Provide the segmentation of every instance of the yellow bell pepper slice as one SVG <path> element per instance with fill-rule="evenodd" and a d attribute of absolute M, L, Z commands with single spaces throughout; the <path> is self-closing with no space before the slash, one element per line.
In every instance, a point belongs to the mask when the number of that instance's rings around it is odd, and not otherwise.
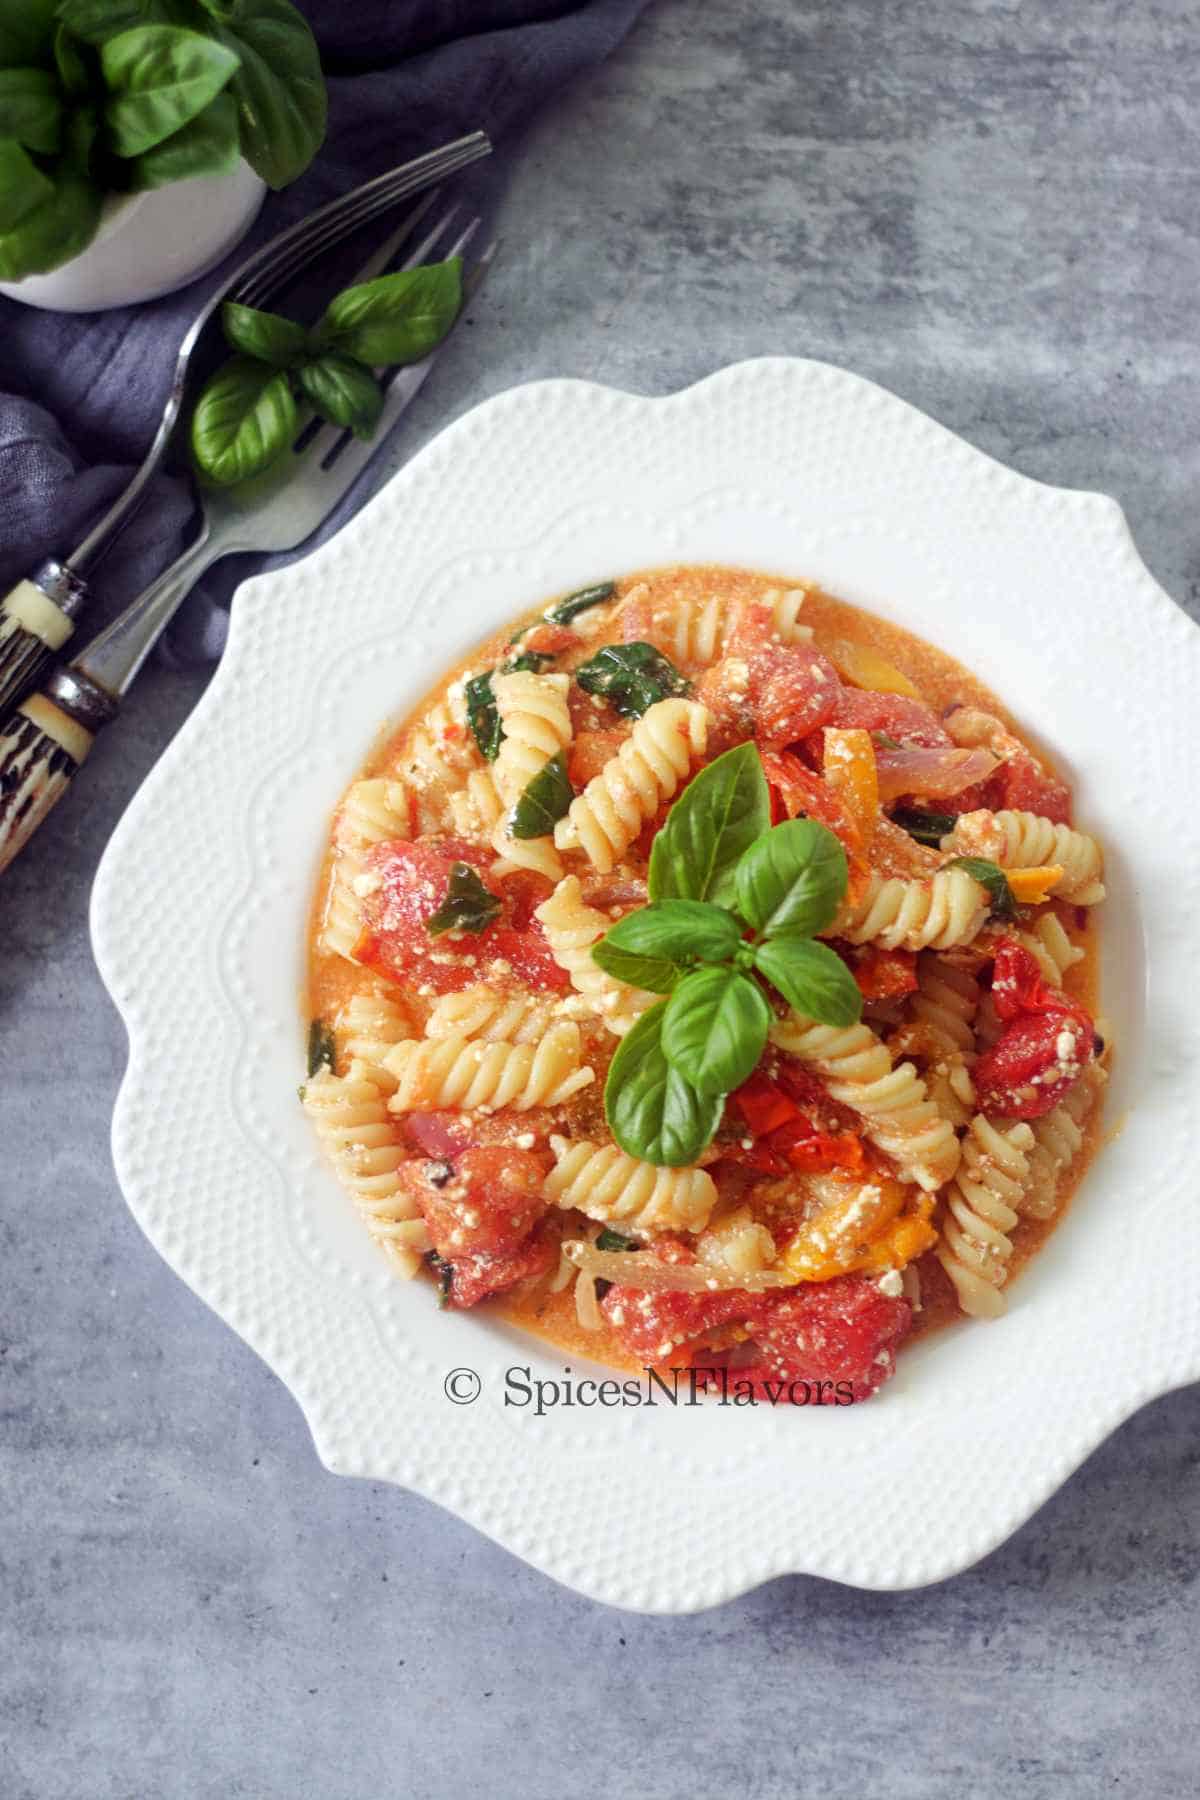
<path fill-rule="evenodd" d="M 1005 872 L 1008 885 L 1016 902 L 1023 904 L 1036 905 L 1044 902 L 1063 877 L 1063 868 L 1060 864 L 1010 869 Z"/>
<path fill-rule="evenodd" d="M 871 691 L 893 693 L 919 700 L 923 698 L 918 688 L 905 674 L 870 647 L 847 640 L 835 639 L 830 642 L 822 642 L 820 646 L 843 680 L 854 686 Z"/>
<path fill-rule="evenodd" d="M 801 1227 L 781 1258 L 780 1267 L 798 1282 L 822 1281 L 855 1269 L 879 1233 L 886 1231 L 903 1207 L 909 1195 L 902 1183 L 881 1175 L 865 1183 L 858 1181 L 848 1183 L 846 1196 L 831 1203 Z"/>
<path fill-rule="evenodd" d="M 826 727 L 824 735 L 824 773 L 826 782 L 837 794 L 857 831 L 863 853 L 868 852 L 875 832 L 879 814 L 879 790 L 875 751 L 869 732 L 863 729 Z"/>

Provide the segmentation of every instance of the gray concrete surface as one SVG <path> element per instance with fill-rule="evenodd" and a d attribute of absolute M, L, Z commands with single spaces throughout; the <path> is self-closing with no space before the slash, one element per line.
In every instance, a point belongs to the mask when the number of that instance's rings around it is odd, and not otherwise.
<path fill-rule="evenodd" d="M 108 831 L 204 685 L 156 669 L 88 772 L 87 805 L 66 806 L 3 884 L 0 1352 L 0 1795 L 5 1800 L 355 1800 L 382 1795 L 452 1800 L 474 1789 L 499 1796 L 888 1795 L 893 1800 L 1185 1795 L 1195 1792 L 1200 1387 L 1167 1396 L 1123 1429 L 1016 1538 L 973 1571 L 933 1590 L 886 1598 L 790 1578 L 694 1620 L 632 1618 L 573 1598 L 421 1500 L 323 1473 L 294 1404 L 259 1362 L 167 1272 L 128 1218 L 109 1169 L 108 1119 L 126 1048 L 89 958 L 85 920 L 89 879 Z M 484 299 L 419 406 L 407 450 L 477 399 L 532 376 L 569 372 L 660 393 L 751 352 L 809 352 L 870 374 L 1027 474 L 1119 495 L 1150 567 L 1181 602 L 1200 609 L 1197 169 L 1200 162 L 1200 21 L 1190 1 L 1063 0 L 1051 7 L 987 0 L 658 3 L 608 69 L 545 113 L 528 142 L 504 210 L 505 253 Z"/>

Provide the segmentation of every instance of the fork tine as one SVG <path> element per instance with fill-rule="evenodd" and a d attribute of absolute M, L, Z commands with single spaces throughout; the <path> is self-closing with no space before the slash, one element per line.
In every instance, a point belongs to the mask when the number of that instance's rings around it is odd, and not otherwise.
<path fill-rule="evenodd" d="M 229 297 L 245 305 L 258 305 L 270 294 L 278 291 L 297 271 L 383 211 L 488 154 L 491 147 L 484 134 L 478 132 L 382 175 L 323 207 L 276 240 L 270 255 L 251 262 Z"/>

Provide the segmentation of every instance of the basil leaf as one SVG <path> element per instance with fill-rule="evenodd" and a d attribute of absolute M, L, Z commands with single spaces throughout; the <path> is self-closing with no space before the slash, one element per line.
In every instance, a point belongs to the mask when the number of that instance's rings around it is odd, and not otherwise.
<path fill-rule="evenodd" d="M 693 1163 L 715 1133 L 723 1108 L 723 1096 L 703 1096 L 666 1060 L 661 1047 L 662 1022 L 669 1001 L 661 1001 L 647 1011 L 621 1041 L 611 1062 L 605 1088 L 605 1114 L 614 1139 L 629 1155 L 657 1166 L 678 1167 Z"/>
<path fill-rule="evenodd" d="M 481 754 L 490 762 L 496 759 L 504 735 L 492 686 L 491 671 L 486 671 L 468 680 L 464 686 L 464 697 L 468 723 Z"/>
<path fill-rule="evenodd" d="M 239 65 L 235 53 L 205 35 L 167 25 L 146 25 L 122 32 L 99 45 L 102 76 L 111 94 L 105 109 L 110 147 L 119 158 L 134 158 L 162 142 L 202 112 L 231 80 Z"/>
<path fill-rule="evenodd" d="M 954 830 L 958 815 L 930 812 L 919 809 L 898 809 L 891 814 L 893 823 L 899 826 L 917 841 L 936 848 L 940 846 L 941 839 Z"/>
<path fill-rule="evenodd" d="M 131 28 L 154 24 L 184 25 L 195 20 L 186 0 L 59 0 L 57 16 L 75 35 L 93 47 L 98 47 L 105 41 Z"/>
<path fill-rule="evenodd" d="M 307 1075 L 312 1078 L 324 1067 L 333 1068 L 336 1057 L 336 1040 L 332 1029 L 321 1017 L 314 1017 L 310 1023 L 307 1042 Z"/>
<path fill-rule="evenodd" d="M 384 400 L 383 391 L 371 370 L 350 358 L 332 353 L 328 353 L 302 367 L 299 373 L 300 386 L 315 410 L 330 423 L 350 429 L 363 440 L 369 440 L 377 427 Z"/>
<path fill-rule="evenodd" d="M 575 679 L 584 692 L 604 698 L 620 716 L 639 718 L 655 703 L 667 697 L 681 695 L 690 691 L 691 683 L 650 643 L 637 641 L 604 646 L 587 662 L 575 670 Z"/>
<path fill-rule="evenodd" d="M 677 963 L 690 960 L 712 963 L 726 962 L 733 955 L 741 939 L 742 926 L 731 914 L 709 903 L 683 899 L 669 899 L 653 903 L 628 914 L 614 925 L 601 941 L 629 952 L 650 957 L 667 958 Z"/>
<path fill-rule="evenodd" d="M 736 874 L 737 900 L 742 915 L 768 938 L 785 933 L 813 936 L 831 923 L 845 894 L 848 877 L 846 856 L 840 841 L 828 828 L 811 819 L 796 818 L 777 825 L 756 841 L 739 862 Z"/>
<path fill-rule="evenodd" d="M 595 1248 L 602 1251 L 621 1252 L 636 1251 L 639 1247 L 639 1240 L 622 1233 L 607 1224 L 599 1233 L 595 1240 Z"/>
<path fill-rule="evenodd" d="M 214 483 L 227 486 L 261 472 L 286 452 L 296 434 L 297 412 L 287 373 L 245 357 L 235 357 L 213 376 L 199 396 L 192 422 L 191 441 L 196 464 Z"/>
<path fill-rule="evenodd" d="M 555 823 L 566 814 L 575 795 L 568 776 L 566 752 L 560 751 L 548 761 L 526 786 L 513 810 L 508 833 L 516 839 L 526 840 L 552 834 Z"/>
<path fill-rule="evenodd" d="M 56 28 L 53 42 L 54 60 L 60 84 L 65 94 L 72 99 L 79 100 L 88 93 L 90 82 L 88 65 L 79 43 L 74 35 L 67 26 L 60 24 Z"/>
<path fill-rule="evenodd" d="M 1017 916 L 1017 905 L 1003 869 L 990 860 L 967 856 L 959 856 L 946 863 L 945 868 L 961 868 L 984 888 L 989 895 L 991 916 L 1001 920 L 1011 920 Z"/>
<path fill-rule="evenodd" d="M 296 179 L 310 164 L 324 140 L 327 121 L 327 95 L 316 42 L 304 15 L 288 0 L 242 0 L 236 4 L 220 4 L 215 0 L 199 0 L 213 21 L 212 35 L 240 59 L 230 90 L 238 108 L 242 154 L 269 187 L 278 190 Z"/>
<path fill-rule="evenodd" d="M 477 872 L 466 863 L 454 862 L 450 870 L 446 897 L 438 908 L 426 921 L 426 930 L 432 938 L 450 931 L 466 931 L 477 934 L 483 932 L 501 912 L 501 900 L 485 887 Z"/>
<path fill-rule="evenodd" d="M 764 994 L 750 977 L 725 966 L 699 968 L 684 978 L 666 1004 L 661 1034 L 662 1051 L 669 1064 L 702 1094 L 724 1096 L 748 1078 L 763 1052 L 772 1015 Z"/>
<path fill-rule="evenodd" d="M 55 26 L 55 0 L 0 0 L 0 66 L 11 68 L 50 63 Z"/>
<path fill-rule="evenodd" d="M 556 660 L 555 654 L 546 652 L 523 652 L 502 666 L 502 672 L 517 672 L 521 671 L 538 672 Z"/>
<path fill-rule="evenodd" d="M 15 172 L 16 186 L 0 195 L 0 220 L 14 219 L 0 230 L 0 279 L 14 281 L 55 268 L 75 257 L 92 241 L 99 221 L 102 199 L 99 191 L 69 156 L 62 157 L 52 180 L 43 177 L 18 146 L 10 141 L 0 148 L 0 181 Z M 86 129 L 87 121 L 82 115 L 71 124 L 79 135 Z M 24 156 L 28 169 L 17 163 Z"/>
<path fill-rule="evenodd" d="M 320 349 L 335 348 L 369 365 L 415 362 L 432 350 L 450 330 L 461 306 L 461 258 L 455 258 L 388 275 L 346 289 L 335 298 L 313 332 L 313 343 Z"/>
<path fill-rule="evenodd" d="M 306 332 L 304 327 L 282 315 L 226 301 L 221 310 L 222 327 L 227 341 L 233 350 L 277 367 L 293 367 L 306 356 Z"/>
<path fill-rule="evenodd" d="M 436 1251 L 431 1249 L 425 1253 L 424 1259 L 437 1278 L 438 1283 L 437 1296 L 437 1306 L 442 1309 L 448 1306 L 451 1298 L 454 1271 L 453 1264 L 439 1256 Z"/>
<path fill-rule="evenodd" d="M 686 972 L 688 965 L 663 957 L 653 957 L 628 951 L 609 943 L 607 936 L 592 946 L 591 957 L 594 962 L 617 980 L 648 992 L 669 994 Z"/>
<path fill-rule="evenodd" d="M 862 1009 L 862 994 L 849 968 L 830 947 L 804 937 L 781 936 L 757 945 L 753 952 L 755 966 L 798 1013 L 827 1025 L 842 1027 L 858 1022 Z"/>
<path fill-rule="evenodd" d="M 60 85 L 55 75 L 46 70 L 30 67 L 0 69 L 0 139 L 13 139 L 36 153 L 51 155 L 60 148 L 64 107 Z"/>
<path fill-rule="evenodd" d="M 573 592 L 544 612 L 543 616 L 548 622 L 567 624 L 584 611 L 613 598 L 616 590 L 616 581 L 608 580 Z"/>
<path fill-rule="evenodd" d="M 3 236 L 11 232 L 31 212 L 50 201 L 55 193 L 54 183 L 36 166 L 26 151 L 13 140 L 0 140 L 0 260 L 4 255 Z"/>
<path fill-rule="evenodd" d="M 137 190 L 146 191 L 200 176 L 217 176 L 233 173 L 240 159 L 237 113 L 235 104 L 228 92 L 222 92 L 197 118 L 130 163 L 131 186 Z"/>
<path fill-rule="evenodd" d="M 770 826 L 770 797 L 755 744 L 745 743 L 716 758 L 691 781 L 670 810 L 663 828 L 654 841 L 649 867 L 649 891 L 652 900 L 681 897 L 733 906 L 736 894 L 734 871 L 741 856 Z"/>

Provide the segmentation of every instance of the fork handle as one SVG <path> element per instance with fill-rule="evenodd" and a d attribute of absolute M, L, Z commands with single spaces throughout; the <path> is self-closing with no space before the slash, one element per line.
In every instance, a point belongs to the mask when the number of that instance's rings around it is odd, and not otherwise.
<path fill-rule="evenodd" d="M 0 871 L 6 868 L 64 794 L 91 749 L 96 733 L 60 704 L 40 691 L 19 706 L 0 729 Z"/>
<path fill-rule="evenodd" d="M 0 717 L 4 717 L 35 685 L 51 658 L 63 648 L 75 629 L 75 618 L 86 598 L 87 584 L 65 565 L 52 561 L 16 584 L 0 605 Z"/>

